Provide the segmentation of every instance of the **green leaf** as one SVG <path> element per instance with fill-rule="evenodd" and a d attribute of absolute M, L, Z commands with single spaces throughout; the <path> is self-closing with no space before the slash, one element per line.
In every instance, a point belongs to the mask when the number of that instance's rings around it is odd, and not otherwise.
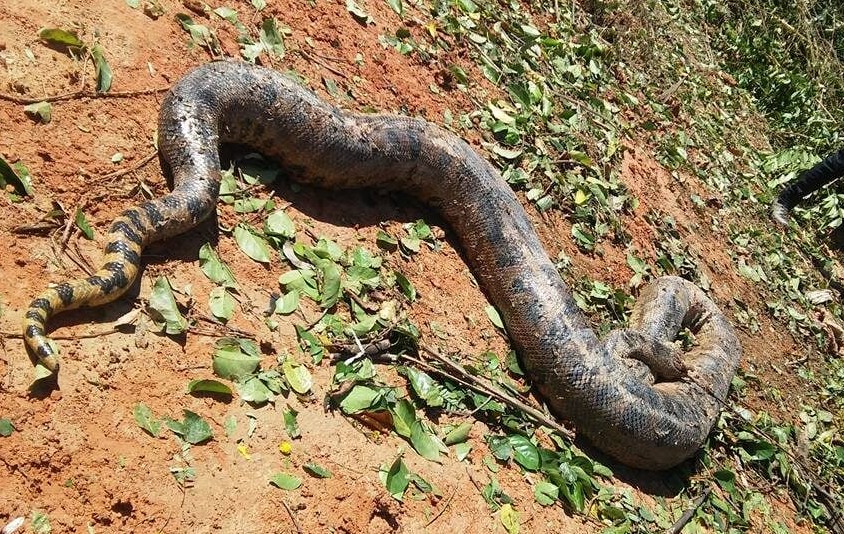
<path fill-rule="evenodd" d="M 274 312 L 283 315 L 289 315 L 298 309 L 300 302 L 299 290 L 293 289 L 289 291 L 276 301 Z"/>
<path fill-rule="evenodd" d="M 368 409 L 374 405 L 376 400 L 380 398 L 381 394 L 378 390 L 359 384 L 354 386 L 352 390 L 346 395 L 340 403 L 340 407 L 342 411 L 348 414 L 354 414 Z"/>
<path fill-rule="evenodd" d="M 271 484 L 281 489 L 291 491 L 299 488 L 302 484 L 301 479 L 286 473 L 275 473 L 270 479 Z"/>
<path fill-rule="evenodd" d="M 588 200 L 588 197 L 586 193 L 581 189 L 577 189 L 575 193 L 574 201 L 576 205 L 580 205 L 584 203 Z"/>
<path fill-rule="evenodd" d="M 520 530 L 520 520 L 519 513 L 514 509 L 510 503 L 504 503 L 500 510 L 500 520 L 508 534 L 518 534 Z"/>
<path fill-rule="evenodd" d="M 231 169 L 226 169 L 221 172 L 221 181 L 219 191 L 219 196 L 222 201 L 227 204 L 234 204 L 236 195 L 239 195 L 239 188 L 233 172 Z"/>
<path fill-rule="evenodd" d="M 243 345 L 236 340 L 228 339 L 222 339 L 217 341 L 216 345 L 217 347 L 212 358 L 212 366 L 214 373 L 222 378 L 232 380 L 238 380 L 255 373 L 260 363 L 260 358 L 253 354 L 243 352 Z"/>
<path fill-rule="evenodd" d="M 150 408 L 143 403 L 137 403 L 133 410 L 133 415 L 135 420 L 139 427 L 140 427 L 153 437 L 158 437 L 161 423 L 159 420 L 155 419 Z"/>
<path fill-rule="evenodd" d="M 265 240 L 251 232 L 248 228 L 243 225 L 237 225 L 234 230 L 234 237 L 240 249 L 249 257 L 257 262 L 266 263 L 270 263 L 270 250 Z"/>
<path fill-rule="evenodd" d="M 508 149 L 497 144 L 492 146 L 492 151 L 503 158 L 511 160 L 518 158 L 523 152 L 521 149 Z"/>
<path fill-rule="evenodd" d="M 91 50 L 91 54 L 95 64 L 95 69 L 97 81 L 97 92 L 101 93 L 109 91 L 111 87 L 113 76 L 111 69 L 104 56 L 104 51 L 100 44 L 96 44 Z"/>
<path fill-rule="evenodd" d="M 279 275 L 279 284 L 288 291 L 297 290 L 303 293 L 314 300 L 319 300 L 320 295 L 316 288 L 315 270 L 307 269 L 295 269 Z"/>
<path fill-rule="evenodd" d="M 7 418 L 0 418 L 0 437 L 9 437 L 16 429 L 11 421 Z"/>
<path fill-rule="evenodd" d="M 400 455 L 393 463 L 387 472 L 384 482 L 385 486 L 392 497 L 401 502 L 404 492 L 409 484 L 409 470 L 403 462 Z"/>
<path fill-rule="evenodd" d="M 26 166 L 19 162 L 12 167 L 0 156 L 0 190 L 5 190 L 8 186 L 12 186 L 16 194 L 24 196 L 33 196 L 34 193 L 31 184 L 31 178 L 28 170 Z"/>
<path fill-rule="evenodd" d="M 74 32 L 69 31 L 57 28 L 44 28 L 39 31 L 39 38 L 51 44 L 64 47 L 81 49 L 85 47 L 85 45 Z"/>
<path fill-rule="evenodd" d="M 138 8 L 140 4 L 140 0 L 125 0 L 127 5 L 131 8 L 136 9 Z"/>
<path fill-rule="evenodd" d="M 151 316 L 154 322 L 168 335 L 175 335 L 183 333 L 187 328 L 187 321 L 180 313 L 171 287 L 167 278 L 162 276 L 155 281 L 149 300 L 148 308 L 152 311 Z"/>
<path fill-rule="evenodd" d="M 221 18 L 233 23 L 237 22 L 237 11 L 228 7 L 223 6 L 213 9 L 214 13 Z"/>
<path fill-rule="evenodd" d="M 487 305 L 485 308 L 485 311 L 491 323 L 498 328 L 504 330 L 504 326 L 503 322 L 499 313 L 495 307 L 491 305 Z"/>
<path fill-rule="evenodd" d="M 319 364 L 322 360 L 326 351 L 319 339 L 306 329 L 298 325 L 295 325 L 298 340 L 301 347 L 308 350 L 312 358 L 314 364 Z"/>
<path fill-rule="evenodd" d="M 330 478 L 334 475 L 327 469 L 317 464 L 311 463 L 306 463 L 303 467 L 304 470 L 313 476 L 317 478 Z"/>
<path fill-rule="evenodd" d="M 322 288 L 320 304 L 322 308 L 330 308 L 334 306 L 339 299 L 341 287 L 341 272 L 339 266 L 334 262 L 330 260 L 321 260 L 317 266 L 322 274 Z"/>
<path fill-rule="evenodd" d="M 199 251 L 199 259 L 200 267 L 206 277 L 216 284 L 228 287 L 236 287 L 237 284 L 233 274 L 229 268 L 220 258 L 214 249 L 209 243 L 204 243 Z"/>
<path fill-rule="evenodd" d="M 410 280 L 406 278 L 403 274 L 399 272 L 394 272 L 395 276 L 396 282 L 404 295 L 410 302 L 415 302 L 417 295 L 415 288 Z"/>
<path fill-rule="evenodd" d="M 352 14 L 355 19 L 364 24 L 374 24 L 374 20 L 370 17 L 368 13 L 355 2 L 355 0 L 346 0 L 346 7 L 348 11 Z"/>
<path fill-rule="evenodd" d="M 206 26 L 198 24 L 188 15 L 181 13 L 177 13 L 175 17 L 185 31 L 189 33 L 193 43 L 199 46 L 206 47 L 213 52 L 218 48 L 216 36 Z"/>
<path fill-rule="evenodd" d="M 506 436 L 488 436 L 488 444 L 492 453 L 495 457 L 497 459 L 501 461 L 508 461 L 513 455 L 513 447 L 508 437 Z"/>
<path fill-rule="evenodd" d="M 410 438 L 412 433 L 412 426 L 417 420 L 415 410 L 411 402 L 406 399 L 400 399 L 395 405 L 390 407 L 390 411 L 392 416 L 393 424 L 396 433 L 405 438 Z"/>
<path fill-rule="evenodd" d="M 472 428 L 473 424 L 472 422 L 464 422 L 450 431 L 445 437 L 444 440 L 445 445 L 452 445 L 464 442 L 468 439 L 469 434 Z"/>
<path fill-rule="evenodd" d="M 309 392 L 313 384 L 313 380 L 311 375 L 307 368 L 303 365 L 292 361 L 288 358 L 283 362 L 282 367 L 285 378 L 293 391 L 299 394 L 304 394 Z"/>
<path fill-rule="evenodd" d="M 266 385 L 271 392 L 276 395 L 287 392 L 290 389 L 289 384 L 282 379 L 281 373 L 275 369 L 259 372 L 257 378 Z"/>
<path fill-rule="evenodd" d="M 198 380 L 193 380 L 188 384 L 187 389 L 188 393 L 208 393 L 217 394 L 232 395 L 233 393 L 229 386 L 219 381 L 211 379 L 196 379 Z"/>
<path fill-rule="evenodd" d="M 52 529 L 48 515 L 44 511 L 38 510 L 32 510 L 30 528 L 33 534 L 51 534 Z"/>
<path fill-rule="evenodd" d="M 386 250 L 395 250 L 398 246 L 398 240 L 393 236 L 384 231 L 379 229 L 376 236 L 376 244 L 380 247 Z"/>
<path fill-rule="evenodd" d="M 236 304 L 235 300 L 225 287 L 216 287 L 211 290 L 209 297 L 209 308 L 213 316 L 224 323 L 229 321 L 232 318 Z"/>
<path fill-rule="evenodd" d="M 421 239 L 414 237 L 404 237 L 400 239 L 400 244 L 408 251 L 414 253 L 419 253 L 421 244 Z"/>
<path fill-rule="evenodd" d="M 257 12 L 263 10 L 266 6 L 266 0 L 250 0 L 250 2 Z"/>
<path fill-rule="evenodd" d="M 380 277 L 378 271 L 370 267 L 366 267 L 357 265 L 352 265 L 346 269 L 346 279 L 345 286 L 359 295 L 363 286 L 374 288 L 380 286 Z"/>
<path fill-rule="evenodd" d="M 193 411 L 183 409 L 183 420 L 181 422 L 169 419 L 166 422 L 167 426 L 175 433 L 181 436 L 183 440 L 190 444 L 196 445 L 212 438 L 213 434 L 209 424 Z"/>
<path fill-rule="evenodd" d="M 288 405 L 288 409 L 283 412 L 283 417 L 285 425 L 286 432 L 291 439 L 295 439 L 300 437 L 301 433 L 298 426 L 297 418 L 298 412 L 292 408 L 291 409 Z"/>
<path fill-rule="evenodd" d="M 46 124 L 51 121 L 52 113 L 52 105 L 48 102 L 36 102 L 38 103 L 29 104 L 24 107 L 24 112 L 28 115 L 36 119 L 41 123 Z"/>
<path fill-rule="evenodd" d="M 234 199 L 234 209 L 236 213 L 251 213 L 263 210 L 268 202 L 259 198 L 250 196 L 250 197 Z"/>
<path fill-rule="evenodd" d="M 403 15 L 403 5 L 402 0 L 386 0 L 388 4 L 395 13 L 402 17 Z"/>
<path fill-rule="evenodd" d="M 410 441 L 415 450 L 423 457 L 432 461 L 440 462 L 440 452 L 443 447 L 438 439 L 427 427 L 421 420 L 415 420 L 411 427 L 411 432 Z"/>
<path fill-rule="evenodd" d="M 294 238 L 296 232 L 294 223 L 284 210 L 276 210 L 269 215 L 265 222 L 264 230 L 266 234 L 279 236 L 287 238 Z"/>
<path fill-rule="evenodd" d="M 539 469 L 540 463 L 540 457 L 539 452 L 535 445 L 526 437 L 518 434 L 509 436 L 509 441 L 513 449 L 514 460 L 524 468 L 533 471 Z"/>
<path fill-rule="evenodd" d="M 280 59 L 284 56 L 285 48 L 282 36 L 279 34 L 277 22 L 274 18 L 265 18 L 262 23 L 260 33 L 260 41 L 270 56 Z"/>
<path fill-rule="evenodd" d="M 236 388 L 241 399 L 245 402 L 258 405 L 264 404 L 274 397 L 272 392 L 263 381 L 256 377 L 252 377 L 242 383 L 236 384 Z"/>
<path fill-rule="evenodd" d="M 459 443 L 455 445 L 454 449 L 456 458 L 458 461 L 462 461 L 467 458 L 470 452 L 472 447 L 467 441 L 463 443 Z"/>
<path fill-rule="evenodd" d="M 74 220 L 76 225 L 82 232 L 85 237 L 90 240 L 94 239 L 94 234 L 93 230 L 88 222 L 86 217 L 84 213 L 81 209 L 77 208 L 74 216 Z"/>
<path fill-rule="evenodd" d="M 545 481 L 541 481 L 534 487 L 534 496 L 536 501 L 543 506 L 553 505 L 559 496 L 559 489 L 555 484 Z"/>
<path fill-rule="evenodd" d="M 237 421 L 234 415 L 229 415 L 224 421 L 224 428 L 227 438 L 233 436 L 237 428 Z"/>
<path fill-rule="evenodd" d="M 419 397 L 425 401 L 431 407 L 442 407 L 445 401 L 439 384 L 429 375 L 423 371 L 420 371 L 412 367 L 406 367 L 405 371 L 413 389 Z"/>

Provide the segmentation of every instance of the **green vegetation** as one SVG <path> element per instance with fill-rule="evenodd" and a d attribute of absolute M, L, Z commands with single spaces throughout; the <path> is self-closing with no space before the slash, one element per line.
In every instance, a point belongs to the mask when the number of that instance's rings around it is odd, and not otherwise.
<path fill-rule="evenodd" d="M 762 380 L 750 364 L 734 379 L 732 395 L 716 430 L 698 459 L 669 476 L 681 479 L 679 495 L 643 504 L 632 493 L 612 486 L 613 471 L 572 445 L 568 435 L 508 400 L 520 399 L 527 390 L 515 355 L 488 352 L 434 360 L 424 357 L 426 340 L 408 312 L 419 297 L 410 279 L 395 266 L 441 244 L 425 220 L 414 221 L 393 234 L 381 228 L 375 238 L 349 246 L 315 233 L 308 221 L 296 220 L 260 186 L 272 185 L 280 170 L 250 155 L 224 174 L 220 197 L 237 222 L 220 230 L 250 261 L 286 268 L 269 292 L 266 309 L 256 313 L 228 262 L 209 243 L 201 248 L 199 268 L 214 285 L 206 303 L 195 304 L 188 288 L 174 288 L 165 276 L 155 281 L 146 309 L 155 326 L 165 335 L 184 336 L 206 317 L 223 331 L 236 314 L 250 314 L 256 327 L 274 331 L 285 321 L 293 322 L 300 347 L 296 354 L 277 354 L 270 364 L 253 331 L 219 338 L 209 359 L 217 379 L 191 380 L 189 394 L 233 397 L 256 408 L 296 395 L 312 395 L 309 367 L 336 356 L 330 404 L 354 419 L 375 415 L 408 446 L 383 464 L 377 475 L 395 500 L 420 493 L 439 495 L 437 487 L 409 470 L 402 455 L 414 453 L 436 463 L 449 454 L 464 462 L 473 447 L 481 447 L 489 481 L 479 492 L 508 532 L 519 532 L 519 507 L 501 488 L 495 475 L 504 464 L 529 474 L 537 503 L 580 515 L 612 534 L 648 532 L 684 527 L 683 532 L 789 532 L 773 512 L 772 488 L 781 488 L 802 522 L 819 532 L 841 529 L 844 485 L 844 365 L 834 325 L 842 323 L 840 261 L 831 255 L 823 234 L 844 222 L 844 191 L 832 187 L 795 212 L 797 223 L 783 233 L 767 222 L 767 208 L 781 186 L 824 153 L 840 147 L 844 102 L 844 8 L 839 3 L 771 0 L 686 0 L 483 2 L 469 0 L 387 1 L 395 27 L 377 38 L 389 53 L 438 68 L 443 80 L 430 91 L 462 91 L 474 103 L 471 110 L 434 117 L 458 133 L 476 136 L 508 182 L 542 214 L 554 209 L 565 216 L 579 257 L 606 256 L 611 249 L 622 252 L 632 279 L 622 288 L 580 271 L 577 259 L 562 253 L 555 259 L 578 303 L 601 333 L 625 324 L 637 290 L 655 276 L 673 273 L 712 290 L 706 251 L 689 242 L 694 235 L 708 236 L 727 260 L 723 279 L 745 280 L 751 290 L 721 302 L 750 342 L 763 336 L 763 326 L 790 332 L 800 347 L 792 362 L 776 357 L 800 385 L 800 396 Z M 248 26 L 231 7 L 208 9 L 210 25 L 231 24 L 243 59 L 271 64 L 295 50 L 295 32 L 265 12 L 265 2 L 252 0 Z M 628 148 L 643 147 L 667 171 L 673 190 L 693 207 L 696 222 L 688 225 L 656 205 L 633 216 L 641 201 L 619 177 Z M 182 421 L 158 418 L 141 402 L 134 409 L 135 422 L 152 438 L 159 437 L 163 424 L 176 435 L 181 448 L 171 473 L 184 486 L 196 477 L 189 448 L 215 439 L 207 421 L 185 409 Z M 94 64 L 98 92 L 108 91 L 112 75 L 96 37 L 88 44 L 67 30 L 43 30 L 40 38 Z M 214 29 L 183 13 L 176 15 L 190 42 L 215 58 L 225 55 Z M 26 166 L 0 161 L 0 185 L 14 201 L 33 194 Z M 641 217 L 654 234 L 653 251 L 637 249 L 628 221 Z M 371 29 L 376 11 L 371 2 L 346 1 L 347 15 Z M 278 471 L 268 483 L 293 492 L 310 479 Z M 126 2 L 155 19 L 165 13 L 156 0 Z M 476 417 L 495 429 L 482 442 L 468 439 Z M 282 413 L 289 439 L 301 439 L 294 409 Z M 48 123 L 52 109 L 40 103 L 27 110 L 37 120 Z M 313 478 L 331 477 L 329 470 L 310 462 L 302 469 Z M 89 239 L 93 234 L 82 210 L 73 219 Z M 402 382 L 385 380 L 381 364 L 392 365 Z M 483 310 L 493 326 L 503 328 L 496 309 Z M 346 90 L 327 78 L 323 83 L 333 96 Z M 230 440 L 238 423 L 231 417 L 223 425 Z M 0 435 L 9 436 L 16 428 L 2 418 Z M 432 334 L 446 339 L 450 334 L 432 323 Z M 247 444 L 239 439 L 238 451 L 248 458 Z M 250 437 L 258 422 L 248 414 Z M 469 56 L 475 65 L 454 61 Z"/>
<path fill-rule="evenodd" d="M 394 351 L 418 346 L 421 334 L 405 313 L 418 295 L 406 276 L 388 267 L 391 254 L 412 257 L 422 246 L 438 247 L 430 228 L 422 220 L 405 226 L 406 236 L 380 231 L 374 245 L 345 248 L 298 225 L 270 200 L 254 196 L 254 185 L 271 183 L 278 171 L 255 159 L 225 176 L 221 196 L 243 219 L 229 231 L 244 254 L 258 263 L 287 262 L 292 268 L 281 276 L 264 321 L 270 330 L 278 326 L 277 316 L 306 320 L 297 327 L 302 354 L 317 363 L 340 346 L 355 357 L 337 363 L 331 400 L 346 415 L 389 413 L 392 429 L 420 455 L 435 462 L 453 451 L 459 460 L 469 455 L 471 420 L 437 428 L 425 414 L 473 412 L 499 430 L 486 437 L 490 482 L 481 492 L 508 532 L 518 532 L 518 512 L 493 475 L 502 462 L 539 475 L 534 496 L 542 506 L 559 505 L 603 526 L 608 533 L 645 532 L 685 525 L 685 532 L 788 531 L 771 513 L 770 484 L 784 486 L 799 516 L 819 531 L 835 527 L 844 475 L 844 449 L 840 436 L 844 364 L 824 356 L 832 333 L 814 318 L 819 310 L 838 320 L 843 310 L 834 299 L 817 299 L 818 291 L 836 285 L 831 275 L 839 264 L 829 258 L 819 229 L 839 225 L 844 217 L 840 196 L 831 189 L 796 214 L 803 230 L 780 233 L 767 223 L 767 207 L 781 185 L 838 143 L 844 99 L 844 42 L 840 30 L 844 9 L 833 5 L 754 0 L 721 3 L 713 0 L 556 3 L 478 3 L 468 0 L 408 4 L 395 0 L 387 4 L 403 19 L 422 16 L 424 25 L 402 25 L 378 38 L 383 46 L 401 55 L 440 65 L 449 88 L 467 92 L 477 108 L 458 116 L 446 111 L 442 121 L 459 133 L 474 129 L 510 184 L 541 211 L 560 210 L 571 223 L 571 238 L 582 254 L 604 254 L 609 247 L 624 250 L 633 277 L 627 287 L 615 287 L 577 271 L 573 259 L 561 254 L 557 264 L 571 284 L 578 303 L 602 332 L 624 324 L 638 288 L 657 275 L 676 273 L 710 290 L 704 255 L 685 239 L 698 230 L 723 243 L 737 275 L 746 279 L 760 298 L 728 301 L 737 324 L 753 340 L 764 317 L 808 346 L 793 366 L 807 390 L 800 407 L 782 400 L 787 393 L 763 384 L 749 369 L 735 378 L 733 396 L 682 497 L 643 506 L 630 493 L 613 489 L 610 469 L 586 457 L 561 434 L 500 399 L 471 389 L 437 365 L 419 368 L 405 359 L 397 369 L 407 380 L 410 397 L 379 377 L 377 362 L 363 344 L 389 340 Z M 624 150 L 630 146 L 647 147 L 684 192 L 703 224 L 694 229 L 679 225 L 673 216 L 654 207 L 643 215 L 656 236 L 655 255 L 637 249 L 624 221 L 640 203 L 619 178 Z M 259 349 L 248 339 L 220 340 L 213 360 L 216 375 L 235 382 L 238 398 L 258 406 L 289 394 L 310 392 L 308 369 L 283 354 L 276 369 L 261 370 Z M 269 17 L 252 31 L 239 22 L 235 10 L 220 7 L 213 12 L 236 27 L 246 60 L 281 58 L 290 31 Z M 201 269 L 217 286 L 208 304 L 212 317 L 224 324 L 238 311 L 239 289 L 234 273 L 209 245 L 201 251 Z M 493 389 L 523 393 L 516 358 L 488 353 L 469 356 L 470 373 Z M 400 456 L 379 473 L 390 494 L 401 500 L 407 488 L 435 493 L 433 486 L 408 470 Z M 165 290 L 154 315 L 164 331 L 177 335 L 189 327 Z M 185 16 L 178 17 L 194 44 L 220 55 L 216 34 Z M 750 389 L 781 402 L 784 418 L 751 409 L 742 399 Z M 348 13 L 364 26 L 374 22 L 366 4 L 349 1 Z M 232 389 L 219 381 L 194 382 L 191 391 L 231 394 Z M 271 483 L 290 491 L 303 483 L 297 476 L 278 473 Z M 449 62 L 455 48 L 467 51 L 478 68 Z M 690 175 L 699 179 L 707 192 L 698 194 L 682 186 Z M 497 88 L 491 95 L 479 89 L 480 76 Z M 502 327 L 496 310 L 486 309 L 490 322 Z M 297 438 L 294 413 L 289 437 Z M 329 83 L 328 92 L 338 95 L 337 83 Z"/>

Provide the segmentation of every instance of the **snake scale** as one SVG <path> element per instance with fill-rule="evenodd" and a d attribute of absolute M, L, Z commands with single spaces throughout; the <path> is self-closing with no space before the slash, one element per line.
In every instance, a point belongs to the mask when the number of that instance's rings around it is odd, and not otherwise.
<path fill-rule="evenodd" d="M 24 339 L 41 364 L 56 372 L 59 362 L 44 329 L 50 316 L 62 310 L 105 303 L 120 296 L 136 279 L 144 245 L 190 230 L 214 211 L 221 177 L 219 147 L 222 142 L 246 145 L 281 163 L 295 180 L 325 188 L 374 188 L 404 191 L 439 211 L 456 236 L 477 279 L 499 311 L 535 388 L 556 415 L 570 421 L 599 449 L 630 466 L 659 471 L 676 465 L 696 453 L 714 425 L 742 352 L 733 328 L 718 307 L 694 284 L 676 277 L 661 277 L 640 292 L 628 329 L 614 331 L 602 340 L 591 329 L 540 242 L 522 205 L 494 167 L 458 137 L 422 119 L 382 114 L 356 114 L 329 105 L 291 79 L 272 70 L 237 62 L 213 62 L 192 71 L 177 83 L 163 100 L 159 121 L 159 151 L 173 178 L 173 192 L 123 212 L 108 230 L 103 265 L 92 277 L 53 285 L 32 302 L 24 318 Z M 695 334 L 696 343 L 688 352 L 678 348 L 674 338 L 685 327 Z"/>

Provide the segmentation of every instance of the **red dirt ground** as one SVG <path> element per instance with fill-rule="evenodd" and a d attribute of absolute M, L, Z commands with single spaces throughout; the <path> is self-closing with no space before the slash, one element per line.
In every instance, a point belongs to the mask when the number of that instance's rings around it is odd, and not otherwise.
<path fill-rule="evenodd" d="M 10 518 L 45 510 L 56 532 L 190 532 L 504 532 L 497 515 L 490 512 L 478 489 L 491 478 L 482 461 L 486 428 L 477 422 L 472 432 L 473 452 L 465 463 L 447 457 L 441 466 L 418 457 L 400 438 L 359 430 L 344 417 L 321 408 L 333 371 L 327 363 L 313 368 L 315 383 L 311 397 L 291 397 L 260 409 L 185 395 L 187 381 L 212 377 L 209 358 L 217 332 L 188 335 L 184 344 L 140 330 L 96 336 L 148 295 L 154 278 L 166 274 L 175 288 L 189 286 L 197 303 L 205 303 L 211 286 L 196 265 L 198 248 L 217 233 L 208 227 L 148 249 L 139 293 L 102 308 L 66 314 L 53 322 L 63 350 L 61 390 L 42 400 L 27 395 L 32 370 L 17 333 L 27 302 L 48 283 L 83 274 L 71 257 L 97 264 L 101 243 L 71 236 L 69 254 L 55 254 L 61 230 L 52 237 L 14 234 L 15 227 L 37 222 L 56 200 L 70 212 L 82 205 L 98 234 L 122 208 L 139 200 L 139 180 L 161 195 L 166 189 L 156 161 L 113 180 L 100 177 L 133 166 L 151 152 L 161 93 L 123 98 L 80 98 L 54 103 L 52 122 L 40 126 L 24 114 L 22 105 L 0 100 L 0 153 L 8 162 L 23 161 L 34 175 L 35 199 L 15 205 L 0 194 L 0 332 L 0 416 L 12 419 L 18 430 L 0 441 L 0 461 L 5 472 L 0 483 L 0 527 Z M 238 56 L 237 36 L 228 22 L 192 12 L 176 1 L 162 1 L 166 14 L 156 20 L 115 0 L 6 0 L 0 8 L 0 92 L 22 96 L 54 95 L 93 87 L 92 68 L 44 45 L 36 35 L 41 27 L 78 28 L 87 39 L 96 31 L 114 73 L 114 92 L 167 87 L 191 68 L 210 59 L 206 51 L 188 46 L 188 37 L 172 16 L 186 11 L 199 23 L 215 28 L 227 55 Z M 377 37 L 401 24 L 384 1 L 366 4 L 376 23 L 364 28 L 349 15 L 343 2 L 279 0 L 264 10 L 290 28 L 286 57 L 274 67 L 295 69 L 325 99 L 324 77 L 355 96 L 335 104 L 421 115 L 440 123 L 447 109 L 457 115 L 472 108 L 467 93 L 440 86 L 443 64 L 421 64 L 380 46 Z M 695 181 L 676 182 L 645 149 L 629 148 L 621 177 L 643 204 L 626 222 L 637 250 L 652 260 L 654 231 L 642 216 L 651 207 L 673 214 L 692 248 L 702 257 L 717 300 L 722 304 L 738 293 L 749 303 L 758 298 L 735 270 L 703 218 L 688 205 L 688 193 L 703 190 Z M 431 321 L 450 333 L 447 346 L 474 354 L 490 348 L 502 353 L 507 347 L 484 318 L 485 296 L 472 284 L 459 254 L 446 243 L 442 252 L 424 252 L 401 267 L 412 277 L 421 297 L 410 313 L 431 343 Z M 372 207 L 370 195 L 291 193 L 296 223 L 312 220 L 314 233 L 346 242 L 374 242 L 377 220 L 387 220 L 392 227 L 426 214 L 388 200 Z M 189 450 L 196 481 L 184 492 L 170 473 L 180 446 L 163 431 L 160 439 L 149 438 L 136 424 L 131 413 L 138 401 L 149 405 L 155 414 L 178 418 L 184 408 L 201 414 L 212 423 L 215 440 Z M 632 274 L 625 262 L 625 251 L 605 244 L 602 256 L 583 256 L 569 240 L 570 224 L 558 214 L 543 218 L 530 211 L 551 254 L 563 249 L 574 261 L 574 270 L 615 286 L 626 286 Z M 530 477 L 511 466 L 496 474 L 503 489 L 515 499 L 523 532 L 596 532 L 600 527 L 555 507 L 544 508 L 534 501 Z M 775 375 L 771 354 L 784 361 L 795 343 L 761 318 L 764 336 L 741 333 L 746 350 L 745 366 L 788 389 L 793 377 Z M 403 448 L 408 466 L 438 487 L 443 496 L 393 501 L 377 478 L 378 466 L 390 463 Z M 246 295 L 260 309 L 281 270 L 262 268 L 239 253 L 231 237 L 220 236 L 218 250 L 237 274 Z M 325 466 L 335 474 L 329 479 L 307 478 L 301 490 L 286 492 L 267 485 L 268 476 L 278 471 L 299 471 L 307 461 Z M 288 405 L 298 410 L 302 435 L 287 458 L 277 446 L 286 435 L 281 413 Z M 479 96 L 491 91 L 469 59 L 454 55 L 448 63 L 460 63 L 476 82 L 470 90 Z M 295 350 L 291 324 L 268 336 L 276 352 Z M 248 331 L 266 332 L 256 314 L 238 313 L 232 326 Z M 254 10 L 245 2 L 229 2 L 247 25 Z M 773 496 L 776 515 L 791 524 L 792 510 Z M 221 425 L 229 415 L 239 422 L 235 435 L 227 439 Z M 238 438 L 248 445 L 251 460 L 236 451 Z M 257 432 L 247 437 L 248 415 L 257 421 Z M 661 478 L 655 474 L 641 486 L 658 488 Z M 220 220 L 234 217 L 229 208 L 220 206 Z M 117 151 L 125 156 L 120 163 L 111 163 Z M 750 402 L 771 408 L 751 395 Z"/>

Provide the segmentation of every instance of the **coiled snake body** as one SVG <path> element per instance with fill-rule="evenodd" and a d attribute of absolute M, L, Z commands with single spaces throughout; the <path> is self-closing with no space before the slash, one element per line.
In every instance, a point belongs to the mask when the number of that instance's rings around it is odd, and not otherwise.
<path fill-rule="evenodd" d="M 390 115 L 363 115 L 342 111 L 324 102 L 292 80 L 276 72 L 242 63 L 214 62 L 194 70 L 175 85 L 162 104 L 159 122 L 159 149 L 173 176 L 174 189 L 170 194 L 126 211 L 115 220 L 108 233 L 103 267 L 91 277 L 53 286 L 33 301 L 24 318 L 25 342 L 41 363 L 55 372 L 59 363 L 45 333 L 45 321 L 57 311 L 111 302 L 129 287 L 137 276 L 141 251 L 146 244 L 189 230 L 214 211 L 220 180 L 219 143 L 246 144 L 283 164 L 297 180 L 327 188 L 373 187 L 405 191 L 438 210 L 454 231 L 478 280 L 500 312 L 510 336 L 535 386 L 555 414 L 572 422 L 594 445 L 627 465 L 654 470 L 672 467 L 695 453 L 715 422 L 742 351 L 734 332 L 724 315 L 695 285 L 675 277 L 660 278 L 640 294 L 627 330 L 614 331 L 602 341 L 592 331 L 540 242 L 520 202 L 495 169 L 459 138 L 424 120 Z M 695 333 L 697 344 L 685 354 L 674 346 L 673 340 L 683 327 Z"/>

